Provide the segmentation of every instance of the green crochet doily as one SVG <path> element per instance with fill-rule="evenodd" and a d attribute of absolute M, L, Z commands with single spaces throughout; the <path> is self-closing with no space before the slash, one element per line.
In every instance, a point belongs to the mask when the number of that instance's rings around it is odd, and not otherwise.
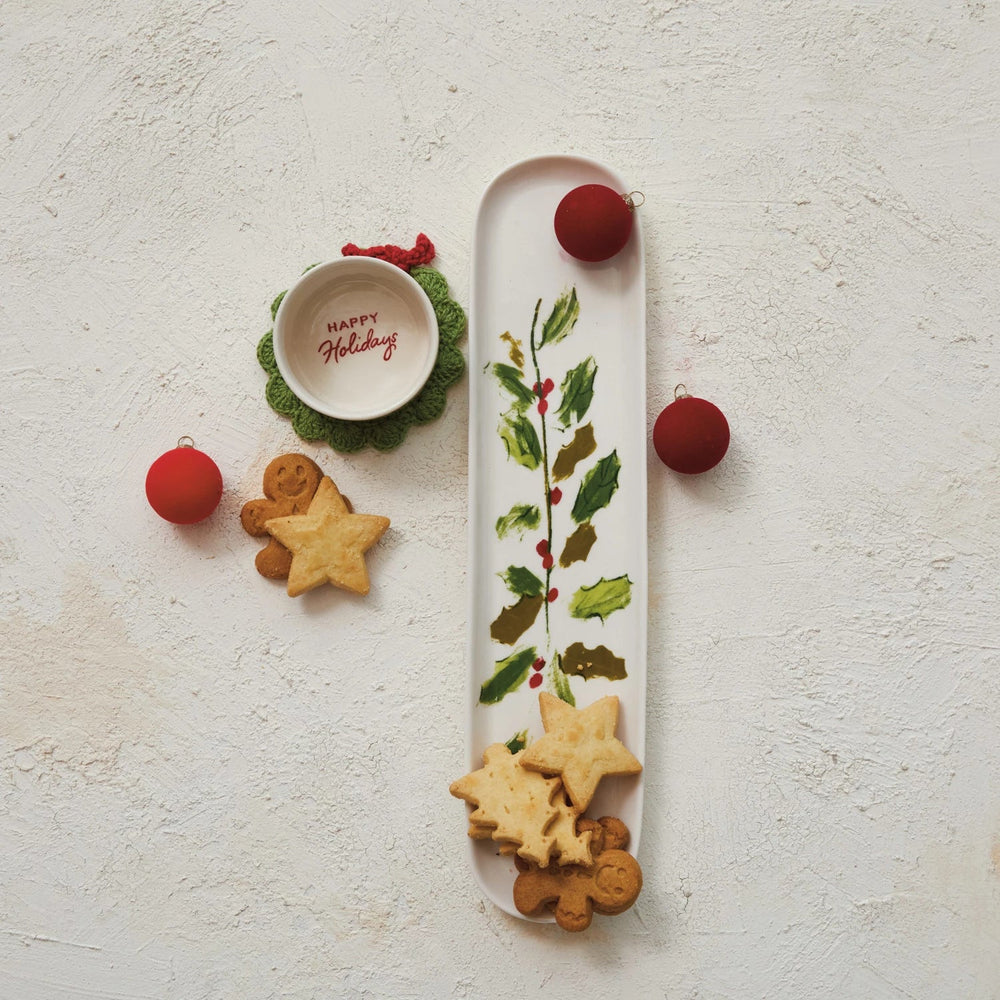
<path fill-rule="evenodd" d="M 411 425 L 425 424 L 436 420 L 445 410 L 447 389 L 460 379 L 465 369 L 464 358 L 457 345 L 466 329 L 466 316 L 461 307 L 450 298 L 446 280 L 435 268 L 415 267 L 409 272 L 425 292 L 433 305 L 439 328 L 439 346 L 436 364 L 426 384 L 414 398 L 398 410 L 384 417 L 365 421 L 346 421 L 321 414 L 302 402 L 290 389 L 279 372 L 273 350 L 273 328 L 264 335 L 257 347 L 257 359 L 269 376 L 265 393 L 267 402 L 275 412 L 291 418 L 293 430 L 305 442 L 323 441 L 340 453 L 355 453 L 369 446 L 380 451 L 390 451 L 402 444 Z M 281 292 L 271 305 L 272 323 L 285 292 Z"/>

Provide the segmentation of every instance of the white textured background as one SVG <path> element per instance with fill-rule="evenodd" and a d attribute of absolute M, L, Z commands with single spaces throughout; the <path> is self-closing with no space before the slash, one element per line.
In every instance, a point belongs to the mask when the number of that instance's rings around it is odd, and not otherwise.
<path fill-rule="evenodd" d="M 0 293 L 2 452 L 0 487 L 0 1000 L 588 996 L 695 998 L 983 1000 L 1000 996 L 1000 689 L 997 367 L 1000 14 L 996 3 L 955 0 L 788 2 L 539 2 L 524 10 L 487 2 L 4 0 L 0 7 Z M 548 151 L 582 152 L 607 162 L 646 195 L 650 425 L 678 381 L 723 407 L 734 430 L 730 455 L 714 473 L 682 482 L 650 457 L 650 661 L 643 894 L 635 909 L 576 938 L 510 918 L 483 902 L 461 860 L 465 808 L 446 793 L 463 764 L 467 382 L 450 391 L 448 412 L 395 453 L 344 458 L 305 446 L 359 508 L 391 516 L 394 528 L 369 560 L 375 587 L 367 600 L 332 591 L 295 603 L 253 571 L 255 548 L 236 518 L 271 457 L 300 443 L 267 405 L 254 352 L 273 298 L 305 265 L 336 254 L 343 243 L 405 243 L 426 230 L 456 297 L 467 308 L 472 221 L 483 186 L 512 160 Z M 178 530 L 153 516 L 142 494 L 147 465 L 186 433 L 219 462 L 227 487 L 220 510 L 203 526 Z"/>

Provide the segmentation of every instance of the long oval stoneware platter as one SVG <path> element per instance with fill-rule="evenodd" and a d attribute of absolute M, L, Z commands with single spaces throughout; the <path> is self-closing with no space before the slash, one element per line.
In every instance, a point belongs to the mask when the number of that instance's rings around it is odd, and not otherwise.
<path fill-rule="evenodd" d="M 619 696 L 618 737 L 641 762 L 644 758 L 647 600 L 645 349 L 645 281 L 639 209 L 627 247 L 609 261 L 587 265 L 565 254 L 554 235 L 553 216 L 562 197 L 577 185 L 600 182 L 625 195 L 631 187 L 594 159 L 553 154 L 516 163 L 494 179 L 482 197 L 474 233 L 470 322 L 470 553 L 467 751 L 468 770 L 479 769 L 486 746 L 504 742 L 514 750 L 542 736 L 538 694 L 545 690 L 582 709 L 607 694 Z M 641 774 L 603 779 L 586 815 L 620 817 L 631 830 L 631 853 L 638 849 L 644 784 Z M 472 869 L 486 894 L 497 906 L 517 916 L 511 892 L 517 871 L 511 858 L 499 855 L 496 841 L 468 839 Z"/>

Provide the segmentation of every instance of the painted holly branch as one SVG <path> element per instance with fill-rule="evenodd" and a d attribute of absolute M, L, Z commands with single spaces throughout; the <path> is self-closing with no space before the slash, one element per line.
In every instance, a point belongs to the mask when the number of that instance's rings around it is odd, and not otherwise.
<path fill-rule="evenodd" d="M 500 337 L 508 346 L 509 363 L 495 363 L 491 370 L 511 404 L 501 415 L 498 432 L 510 460 L 531 472 L 542 470 L 542 503 L 517 503 L 495 523 L 498 537 L 536 538 L 540 527 L 544 532 L 534 547 L 543 575 L 525 565 L 511 565 L 500 575 L 517 602 L 504 607 L 491 626 L 491 638 L 502 645 L 515 646 L 534 626 L 544 608 L 544 642 L 523 646 L 495 664 L 494 674 L 481 686 L 480 702 L 493 705 L 528 680 L 531 687 L 540 686 L 546 666 L 552 690 L 569 703 L 575 703 L 568 676 L 625 678 L 625 661 L 602 645 L 592 650 L 575 641 L 560 652 L 553 649 L 550 607 L 560 596 L 552 575 L 556 569 L 554 511 L 565 495 L 561 483 L 569 487 L 580 465 L 598 450 L 592 422 L 583 423 L 593 401 L 597 364 L 591 355 L 567 372 L 559 385 L 557 409 L 551 410 L 555 383 L 543 370 L 540 353 L 569 336 L 577 324 L 580 308 L 574 288 L 557 299 L 549 315 L 538 329 L 542 299 L 536 303 L 530 330 L 528 360 L 524 357 L 523 344 L 507 332 Z M 617 489 L 620 463 L 614 450 L 578 476 L 576 497 L 569 515 L 575 527 L 562 546 L 557 563 L 561 569 L 587 559 L 597 539 L 592 517 L 608 505 Z M 612 613 L 630 604 L 632 583 L 625 574 L 579 588 L 567 603 L 568 616 L 581 620 L 597 617 L 603 621 Z M 573 433 L 550 462 L 550 435 Z"/>

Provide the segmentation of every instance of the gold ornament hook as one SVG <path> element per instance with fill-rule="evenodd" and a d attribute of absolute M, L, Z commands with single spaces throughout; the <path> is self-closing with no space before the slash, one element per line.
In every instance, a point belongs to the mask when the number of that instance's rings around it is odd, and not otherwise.
<path fill-rule="evenodd" d="M 178 441 L 177 446 L 179 448 L 194 448 L 195 444 L 194 439 L 187 435 L 183 435 Z"/>
<path fill-rule="evenodd" d="M 676 400 L 683 398 L 688 398 L 690 394 L 688 392 L 685 385 L 682 383 L 676 386 L 674 391 L 675 399 Z"/>
<path fill-rule="evenodd" d="M 645 197 L 643 193 L 638 191 L 632 191 L 623 196 L 626 203 L 630 210 L 640 207 L 645 203 Z"/>

